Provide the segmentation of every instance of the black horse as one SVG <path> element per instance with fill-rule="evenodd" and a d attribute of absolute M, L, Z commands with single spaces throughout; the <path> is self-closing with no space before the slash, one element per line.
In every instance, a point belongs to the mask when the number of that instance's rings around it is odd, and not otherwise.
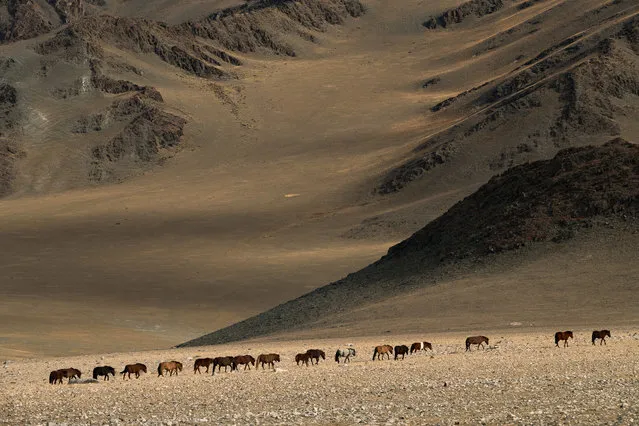
<path fill-rule="evenodd" d="M 104 380 L 109 380 L 109 374 L 115 376 L 115 371 L 113 367 L 109 366 L 102 366 L 98 367 L 93 368 L 93 378 L 96 379 L 100 376 L 104 376 Z"/>
<path fill-rule="evenodd" d="M 225 373 L 230 365 L 232 371 L 236 369 L 236 365 L 234 361 L 234 357 L 232 356 L 226 356 L 224 357 L 217 357 L 213 359 L 212 375 L 214 375 L 216 366 L 218 368 L 218 372 L 222 371 L 220 370 L 223 365 L 225 368 Z"/>
<path fill-rule="evenodd" d="M 397 360 L 399 355 L 401 355 L 403 360 L 406 354 L 409 354 L 409 350 L 408 346 L 404 345 L 397 345 L 399 346 L 395 346 L 394 351 L 395 349 L 395 355 L 394 359 Z"/>

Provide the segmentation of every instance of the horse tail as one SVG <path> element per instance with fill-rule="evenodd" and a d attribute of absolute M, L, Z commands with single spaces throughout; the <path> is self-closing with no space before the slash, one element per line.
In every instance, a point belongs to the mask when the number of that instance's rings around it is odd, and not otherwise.
<path fill-rule="evenodd" d="M 556 333 L 555 334 L 555 342 L 557 346 L 558 344 L 558 343 L 560 339 L 559 340 L 560 336 L 560 333 L 558 332 Z"/>
<path fill-rule="evenodd" d="M 335 354 L 335 358 L 334 356 L 335 362 L 339 363 L 339 360 L 340 350 L 338 349 Z"/>
<path fill-rule="evenodd" d="M 53 384 L 54 381 L 56 376 L 55 373 L 55 371 L 52 371 L 50 374 L 49 379 L 49 383 L 52 384 Z"/>
<path fill-rule="evenodd" d="M 593 331 L 592 336 L 592 343 L 594 346 L 595 342 L 595 341 L 597 337 L 598 332 L 597 331 Z"/>
<path fill-rule="evenodd" d="M 157 368 L 158 374 L 158 376 L 162 376 L 162 363 L 158 364 L 158 370 Z"/>
<path fill-rule="evenodd" d="M 97 369 L 94 369 L 93 372 L 93 379 L 97 379 L 98 375 L 98 373 Z M 107 371 L 107 375 L 108 377 L 108 373 Z"/>
<path fill-rule="evenodd" d="M 375 357 L 378 353 L 378 349 L 376 348 L 375 347 L 372 360 L 374 361 L 375 359 Z"/>

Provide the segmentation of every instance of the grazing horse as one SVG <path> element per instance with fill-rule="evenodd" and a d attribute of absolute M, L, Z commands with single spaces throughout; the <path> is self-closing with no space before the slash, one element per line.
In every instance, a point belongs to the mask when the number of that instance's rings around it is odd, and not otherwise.
<path fill-rule="evenodd" d="M 81 371 L 77 369 L 73 368 L 68 368 L 66 369 L 62 369 L 56 370 L 51 372 L 49 378 L 49 384 L 55 384 L 57 383 L 62 384 L 63 382 L 63 378 L 68 378 L 69 380 L 73 378 L 81 378 Z"/>
<path fill-rule="evenodd" d="M 125 366 L 123 371 L 119 374 L 123 374 L 123 381 L 127 375 L 128 375 L 129 380 L 131 377 L 131 373 L 135 374 L 136 378 L 140 377 L 141 372 L 147 373 L 147 369 L 146 365 L 139 363 L 135 363 L 137 364 L 129 364 Z"/>
<path fill-rule="evenodd" d="M 350 347 L 344 350 L 338 348 L 336 352 L 334 359 L 339 365 L 340 359 L 341 357 L 345 358 L 343 363 L 350 362 L 350 358 L 351 356 L 355 357 L 356 355 L 356 351 L 354 348 Z"/>
<path fill-rule="evenodd" d="M 234 357 L 235 370 L 236 369 L 237 369 L 239 365 L 244 365 L 244 370 L 249 369 L 250 371 L 250 365 L 255 365 L 255 358 L 254 358 L 250 355 L 240 355 L 242 356 L 238 356 Z"/>
<path fill-rule="evenodd" d="M 157 370 L 158 372 L 158 377 L 163 376 L 164 376 L 164 372 L 167 371 L 170 373 L 170 377 L 175 372 L 176 376 L 178 375 L 178 371 L 182 371 L 183 366 L 182 363 L 175 361 L 171 361 L 167 362 L 163 362 L 159 363 Z"/>
<path fill-rule="evenodd" d="M 214 359 L 211 358 L 199 358 L 195 360 L 194 365 L 194 374 L 199 373 L 201 374 L 200 369 L 200 367 L 206 367 L 206 369 L 205 373 L 209 373 L 209 368 Z"/>
<path fill-rule="evenodd" d="M 326 358 L 325 356 L 325 352 L 319 349 L 310 349 L 305 352 L 310 356 L 311 365 L 313 365 L 313 359 L 316 361 L 315 364 L 319 364 L 319 361 L 320 357 L 325 360 Z"/>
<path fill-rule="evenodd" d="M 564 341 L 564 347 L 568 347 L 568 340 L 569 338 L 573 339 L 573 332 L 571 331 L 566 331 L 562 332 L 556 332 L 555 335 L 555 341 L 557 348 L 559 345 L 558 346 L 559 341 Z"/>
<path fill-rule="evenodd" d="M 382 345 L 375 347 L 372 360 L 375 360 L 376 356 L 379 361 L 381 354 L 381 356 L 383 360 L 383 355 L 386 355 L 390 360 L 390 354 L 393 354 L 393 347 L 389 345 Z"/>
<path fill-rule="evenodd" d="M 296 363 L 299 367 L 300 363 L 300 362 L 308 367 L 309 365 L 309 361 L 311 360 L 311 356 L 307 353 L 300 353 L 296 355 L 295 360 Z"/>
<path fill-rule="evenodd" d="M 595 340 L 597 339 L 601 339 L 600 345 L 602 344 L 606 344 L 605 339 L 607 337 L 611 337 L 611 334 L 609 330 L 601 330 L 597 331 L 593 331 L 592 336 L 592 344 L 595 345 Z"/>
<path fill-rule="evenodd" d="M 432 351 L 432 347 L 431 343 L 427 342 L 416 342 L 411 345 L 410 351 L 410 355 L 416 352 L 424 350 L 429 349 Z"/>
<path fill-rule="evenodd" d="M 483 343 L 486 343 L 487 347 L 489 345 L 489 341 L 488 337 L 484 336 L 471 336 L 466 339 L 465 343 L 466 351 L 470 351 L 470 346 L 473 344 L 477 345 L 478 350 L 480 346 L 483 347 Z"/>
<path fill-rule="evenodd" d="M 109 375 L 110 374 L 114 376 L 115 376 L 115 370 L 113 367 L 107 366 L 102 366 L 98 367 L 93 368 L 93 379 L 97 380 L 98 376 L 104 376 L 104 380 L 110 380 Z"/>
<path fill-rule="evenodd" d="M 224 366 L 225 368 L 225 372 L 227 372 L 227 369 L 230 365 L 232 371 L 236 369 L 236 366 L 234 362 L 234 357 L 230 356 L 227 356 L 223 357 L 217 357 L 213 359 L 212 375 L 214 375 L 216 366 L 218 369 L 218 374 L 221 370 L 221 367 Z"/>
<path fill-rule="evenodd" d="M 409 354 L 409 350 L 408 346 L 404 345 L 397 345 L 399 346 L 395 346 L 394 351 L 395 349 L 395 354 L 394 359 L 397 360 L 399 355 L 401 355 L 403 360 L 406 354 Z"/>
<path fill-rule="evenodd" d="M 259 355 L 256 361 L 256 369 L 258 368 L 261 363 L 261 365 L 264 370 L 264 364 L 267 364 L 274 369 L 275 369 L 274 362 L 280 362 L 280 356 L 281 355 L 272 353 L 270 354 L 263 354 Z"/>

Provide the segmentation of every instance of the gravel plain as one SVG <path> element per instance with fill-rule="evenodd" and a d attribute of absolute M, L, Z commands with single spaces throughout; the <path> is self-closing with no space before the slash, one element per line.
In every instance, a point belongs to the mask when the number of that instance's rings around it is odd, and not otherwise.
<path fill-rule="evenodd" d="M 0 424 L 99 425 L 147 424 L 152 425 L 201 424 L 607 424 L 623 425 L 639 422 L 639 334 L 629 329 L 614 331 L 606 346 L 591 346 L 588 330 L 575 331 L 575 339 L 568 348 L 555 348 L 551 332 L 510 331 L 486 333 L 491 339 L 489 349 L 465 352 L 463 345 L 465 335 L 454 333 L 427 336 L 386 336 L 346 340 L 262 341 L 219 346 L 15 361 L 7 360 L 0 368 Z M 280 352 L 282 359 L 275 372 L 259 370 L 193 375 L 193 359 L 197 357 L 231 355 L 249 353 L 255 356 L 264 352 Z M 123 380 L 121 375 L 99 383 L 48 385 L 48 374 L 52 369 L 78 367 L 88 379 L 95 365 L 112 365 L 118 373 L 126 363 L 144 362 L 149 371 L 139 379 Z M 377 344 L 408 344 L 421 340 L 432 341 L 434 350 L 409 356 L 405 360 L 371 361 L 372 349 Z M 295 354 L 312 347 L 325 349 L 328 358 L 318 366 L 298 368 L 293 361 Z M 157 362 L 174 359 L 183 362 L 186 368 L 176 377 L 157 377 Z M 352 342 L 359 355 L 347 367 L 332 360 L 336 347 L 344 347 Z"/>

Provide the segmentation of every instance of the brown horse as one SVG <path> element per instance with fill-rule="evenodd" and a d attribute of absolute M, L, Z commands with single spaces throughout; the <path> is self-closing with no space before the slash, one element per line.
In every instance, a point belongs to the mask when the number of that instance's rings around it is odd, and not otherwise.
<path fill-rule="evenodd" d="M 97 380 L 98 376 L 104 376 L 104 380 L 109 380 L 109 374 L 115 376 L 115 370 L 113 367 L 107 366 L 103 366 L 99 367 L 95 367 L 93 370 L 93 379 Z"/>
<path fill-rule="evenodd" d="M 487 347 L 489 345 L 489 341 L 488 337 L 484 336 L 471 336 L 466 339 L 465 343 L 466 351 L 470 351 L 470 346 L 473 344 L 477 345 L 478 350 L 480 346 L 483 347 L 483 343 L 486 343 Z"/>
<path fill-rule="evenodd" d="M 199 373 L 201 374 L 200 369 L 200 367 L 206 367 L 206 371 L 204 372 L 208 373 L 209 372 L 209 368 L 214 359 L 211 358 L 199 358 L 195 360 L 194 365 L 194 374 Z"/>
<path fill-rule="evenodd" d="M 297 365 L 299 366 L 300 364 L 300 362 L 304 364 L 308 367 L 309 363 L 309 360 L 311 360 L 311 358 L 309 354 L 307 353 L 300 353 L 296 355 L 295 360 Z"/>
<path fill-rule="evenodd" d="M 244 370 L 249 369 L 250 371 L 250 365 L 255 365 L 255 358 L 254 358 L 250 355 L 242 355 L 240 356 L 236 356 L 234 359 L 235 369 L 237 369 L 239 365 L 244 365 Z"/>
<path fill-rule="evenodd" d="M 128 374 L 128 376 L 129 380 L 131 378 L 131 374 L 135 374 L 135 377 L 139 379 L 141 372 L 147 373 L 147 369 L 146 365 L 139 363 L 135 363 L 137 364 L 129 364 L 125 366 L 123 371 L 119 374 L 123 374 L 123 381 Z"/>
<path fill-rule="evenodd" d="M 416 342 L 411 345 L 410 352 L 410 354 L 412 354 L 419 351 L 424 350 L 430 349 L 432 352 L 432 347 L 431 343 L 427 342 Z"/>
<path fill-rule="evenodd" d="M 221 367 L 224 366 L 225 368 L 225 372 L 227 372 L 227 369 L 230 365 L 232 371 L 236 369 L 236 366 L 234 362 L 234 357 L 230 356 L 227 356 L 223 357 L 217 357 L 213 359 L 212 375 L 214 375 L 216 366 L 218 369 L 218 374 L 221 370 Z"/>
<path fill-rule="evenodd" d="M 372 360 L 373 360 L 377 357 L 378 360 L 385 355 L 390 359 L 390 354 L 393 354 L 393 347 L 389 345 L 382 345 L 375 347 Z"/>
<path fill-rule="evenodd" d="M 607 337 L 611 337 L 611 334 L 609 330 L 600 330 L 598 331 L 593 331 L 592 336 L 592 344 L 595 345 L 595 340 L 597 339 L 601 339 L 600 345 L 602 344 L 606 344 L 605 342 L 605 338 Z"/>
<path fill-rule="evenodd" d="M 159 363 L 157 370 L 158 372 L 158 377 L 163 376 L 164 376 L 164 372 L 168 371 L 171 377 L 174 372 L 175 372 L 176 376 L 178 375 L 178 371 L 182 371 L 183 366 L 182 363 L 175 361 L 171 361 L 167 362 L 163 362 Z"/>
<path fill-rule="evenodd" d="M 313 360 L 316 360 L 315 364 L 319 364 L 319 361 L 320 357 L 325 360 L 325 352 L 321 350 L 317 349 L 310 349 L 305 352 L 310 356 L 311 365 L 313 365 Z"/>
<path fill-rule="evenodd" d="M 562 332 L 556 332 L 555 335 L 555 341 L 557 348 L 559 345 L 558 346 L 559 341 L 564 341 L 564 347 L 568 347 L 568 340 L 569 338 L 573 339 L 573 332 L 571 331 L 566 331 Z"/>
<path fill-rule="evenodd" d="M 73 368 L 68 368 L 66 369 L 62 369 L 56 370 L 51 372 L 49 378 L 49 384 L 55 384 L 57 383 L 62 384 L 63 382 L 63 378 L 68 378 L 69 380 L 73 378 L 81 378 L 81 371 L 77 369 Z"/>
<path fill-rule="evenodd" d="M 402 357 L 402 359 L 404 359 L 406 354 L 409 354 L 409 350 L 408 346 L 404 345 L 397 345 L 399 346 L 395 346 L 394 351 L 395 349 L 395 354 L 394 359 L 397 360 L 400 354 Z"/>
<path fill-rule="evenodd" d="M 270 354 L 263 354 L 259 355 L 256 361 L 256 369 L 258 368 L 261 363 L 261 365 L 264 370 L 264 364 L 267 364 L 274 369 L 275 369 L 274 362 L 280 362 L 280 356 L 281 355 L 272 353 Z"/>

